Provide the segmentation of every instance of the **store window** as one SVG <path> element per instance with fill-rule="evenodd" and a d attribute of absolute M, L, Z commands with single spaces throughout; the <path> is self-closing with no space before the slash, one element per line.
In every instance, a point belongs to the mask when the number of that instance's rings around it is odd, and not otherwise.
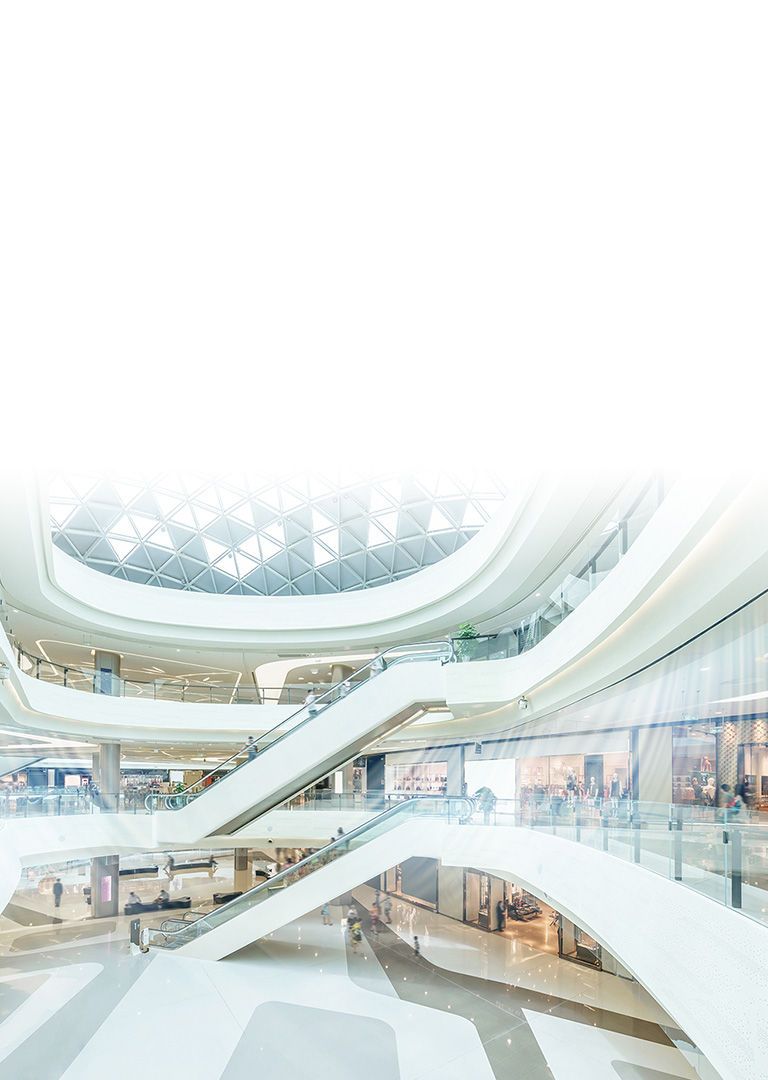
<path fill-rule="evenodd" d="M 540 790 L 540 793 L 549 793 L 549 757 L 537 757 L 535 758 L 524 758 L 520 760 L 520 788 L 522 793 L 533 793 Z"/>
<path fill-rule="evenodd" d="M 519 760 L 520 794 L 523 803 L 538 796 L 562 796 L 568 800 L 581 799 L 596 803 L 608 798 L 625 796 L 629 788 L 629 751 L 611 751 L 604 753 L 560 755 L 523 759 Z"/>
<path fill-rule="evenodd" d="M 738 749 L 737 777 L 739 781 L 746 779 L 748 787 L 748 799 L 752 808 L 765 809 L 768 805 L 768 743 L 744 743 Z"/>
<path fill-rule="evenodd" d="M 673 730 L 672 770 L 673 774 L 673 802 L 678 804 L 715 805 L 717 792 L 716 775 L 716 736 L 709 726 L 699 725 L 678 725 Z"/>
<path fill-rule="evenodd" d="M 398 795 L 431 794 L 442 795 L 447 793 L 447 761 L 404 764 L 388 764 L 385 770 L 387 794 Z"/>

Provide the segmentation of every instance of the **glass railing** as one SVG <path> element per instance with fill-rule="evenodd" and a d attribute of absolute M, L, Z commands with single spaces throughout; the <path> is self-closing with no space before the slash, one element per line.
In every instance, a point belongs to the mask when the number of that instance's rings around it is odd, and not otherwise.
<path fill-rule="evenodd" d="M 472 823 L 519 826 L 538 830 L 603 851 L 666 877 L 762 923 L 768 925 L 768 821 L 765 814 L 742 807 L 738 810 L 698 806 L 616 800 L 587 803 L 558 797 L 524 801 L 476 799 L 477 806 Z"/>
<path fill-rule="evenodd" d="M 619 497 L 606 515 L 609 519 L 592 552 L 574 571 L 567 574 L 534 611 L 521 620 L 519 625 L 495 634 L 453 639 L 456 659 L 461 662 L 502 659 L 520 655 L 537 645 L 596 589 L 627 552 L 663 501 L 665 492 L 659 478 L 647 482 L 627 507 L 625 494 Z"/>
<path fill-rule="evenodd" d="M 266 753 L 271 748 L 309 723 L 321 718 L 334 703 L 360 691 L 365 686 L 384 671 L 402 663 L 439 661 L 442 665 L 453 660 L 453 648 L 450 641 L 434 641 L 394 647 L 376 656 L 343 681 L 336 684 L 321 694 L 312 696 L 301 708 L 260 736 L 258 742 L 247 743 L 184 791 L 173 795 L 147 796 L 146 805 L 148 810 L 179 810 L 216 783 L 223 782 L 258 755 Z M 223 776 L 217 775 L 227 769 Z M 264 747 L 259 751 L 258 744 Z"/>
<path fill-rule="evenodd" d="M 109 673 L 99 672 L 87 665 L 62 665 L 36 655 L 17 645 L 15 649 L 17 663 L 20 671 L 41 681 L 88 693 L 169 702 L 181 702 L 207 704 L 266 704 L 297 705 L 304 701 L 308 687 L 285 683 L 282 687 L 262 687 L 189 681 L 185 679 L 159 678 L 152 680 L 141 680 L 125 678 Z"/>
<path fill-rule="evenodd" d="M 414 818 L 436 819 L 448 824 L 458 824 L 469 820 L 473 807 L 472 800 L 465 797 L 423 797 L 409 800 L 385 811 L 352 831 L 343 835 L 299 862 L 282 870 L 271 878 L 226 904 L 182 926 L 171 929 L 144 927 L 141 935 L 142 947 L 154 946 L 175 949 L 187 944 L 204 934 L 266 901 L 337 859 L 366 845 Z"/>
<path fill-rule="evenodd" d="M 0 818 L 11 819 L 121 812 L 137 814 L 146 812 L 145 795 L 128 791 L 116 793 L 102 792 L 83 787 L 79 788 L 29 788 L 11 791 L 0 791 Z"/>

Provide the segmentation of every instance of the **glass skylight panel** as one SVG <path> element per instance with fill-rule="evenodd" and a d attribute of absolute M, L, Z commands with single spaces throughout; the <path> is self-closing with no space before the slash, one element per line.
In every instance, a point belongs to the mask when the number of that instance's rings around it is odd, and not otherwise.
<path fill-rule="evenodd" d="M 152 543 L 170 550 L 175 550 L 175 545 L 166 528 L 161 526 L 152 533 L 150 538 Z"/>
<path fill-rule="evenodd" d="M 124 560 L 135 550 L 136 546 L 135 542 L 120 539 L 115 536 L 109 538 L 110 545 L 116 553 L 117 557 L 120 561 Z"/>
<path fill-rule="evenodd" d="M 243 471 L 218 477 L 168 473 L 152 477 L 57 476 L 52 482 L 50 512 L 53 542 L 70 556 L 102 572 L 141 583 L 197 591 L 279 596 L 375 587 L 402 578 L 441 559 L 467 542 L 499 507 L 506 491 L 489 476 L 420 473 L 416 476 L 384 475 L 366 481 L 349 469 L 330 476 L 291 475 L 281 480 Z"/>
<path fill-rule="evenodd" d="M 130 518 L 136 532 L 142 538 L 146 537 L 158 524 L 157 520 L 145 516 L 140 514 L 131 513 Z"/>
<path fill-rule="evenodd" d="M 320 543 L 317 541 L 313 541 L 314 555 L 314 562 L 316 566 L 321 566 L 333 561 L 335 557 L 334 554 L 327 549 Z"/>
<path fill-rule="evenodd" d="M 375 520 L 369 522 L 368 535 L 368 546 L 371 547 L 390 542 L 390 538 L 382 530 Z"/>
<path fill-rule="evenodd" d="M 440 508 L 438 506 L 434 506 L 431 513 L 428 530 L 430 532 L 442 531 L 447 529 L 451 529 L 452 525 Z"/>
<path fill-rule="evenodd" d="M 203 537 L 203 542 L 210 562 L 213 563 L 217 561 L 227 550 L 226 546 L 216 541 L 212 540 L 207 537 Z"/>
<path fill-rule="evenodd" d="M 260 542 L 261 555 L 262 561 L 266 563 L 273 557 L 278 554 L 283 550 L 283 546 L 277 543 L 268 536 L 262 533 L 259 538 Z"/>

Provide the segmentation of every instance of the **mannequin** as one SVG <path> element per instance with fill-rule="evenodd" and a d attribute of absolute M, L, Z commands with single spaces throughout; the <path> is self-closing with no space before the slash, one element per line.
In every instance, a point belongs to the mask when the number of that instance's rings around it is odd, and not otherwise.
<path fill-rule="evenodd" d="M 572 802 L 575 796 L 577 785 L 576 777 L 572 768 L 569 768 L 566 781 L 566 789 L 569 802 Z"/>
<path fill-rule="evenodd" d="M 611 805 L 614 810 L 618 810 L 619 802 L 621 791 L 621 785 L 618 773 L 614 771 L 611 778 L 609 791 L 610 795 Z"/>

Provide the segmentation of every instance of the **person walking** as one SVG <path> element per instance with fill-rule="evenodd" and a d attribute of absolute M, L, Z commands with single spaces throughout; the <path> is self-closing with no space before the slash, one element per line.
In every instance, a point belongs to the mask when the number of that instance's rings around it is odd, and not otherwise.
<path fill-rule="evenodd" d="M 328 926 L 332 925 L 330 906 L 327 902 L 322 905 L 321 912 L 323 923 L 323 925 Z"/>
<path fill-rule="evenodd" d="M 749 809 L 751 798 L 751 785 L 748 777 L 744 776 L 741 782 L 736 785 L 735 793 L 741 800 L 745 807 Z"/>
<path fill-rule="evenodd" d="M 383 910 L 385 920 L 388 925 L 392 923 L 392 919 L 391 915 L 392 909 L 392 899 L 388 896 L 384 899 Z"/>
<path fill-rule="evenodd" d="M 165 873 L 169 880 L 173 877 L 175 866 L 175 860 L 172 854 L 168 853 L 166 861 L 164 868 Z"/>
<path fill-rule="evenodd" d="M 54 907 L 58 909 L 61 905 L 61 900 L 64 890 L 64 888 L 59 877 L 55 879 L 52 890 L 54 899 Z"/>
<path fill-rule="evenodd" d="M 370 926 L 373 936 L 378 939 L 379 931 L 380 917 L 377 908 L 373 907 L 370 913 Z"/>

